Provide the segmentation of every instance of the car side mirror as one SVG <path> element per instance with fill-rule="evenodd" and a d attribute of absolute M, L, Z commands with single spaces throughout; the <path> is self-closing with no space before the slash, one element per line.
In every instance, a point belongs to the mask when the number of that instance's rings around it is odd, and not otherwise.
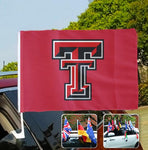
<path fill-rule="evenodd" d="M 115 136 L 115 133 L 113 132 L 109 132 L 108 135 L 109 137 L 114 136 Z"/>

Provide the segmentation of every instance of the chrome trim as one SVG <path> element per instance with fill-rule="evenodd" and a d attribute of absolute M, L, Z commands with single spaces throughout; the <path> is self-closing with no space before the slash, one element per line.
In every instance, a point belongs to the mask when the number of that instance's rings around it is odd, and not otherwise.
<path fill-rule="evenodd" d="M 13 75 L 17 75 L 18 73 L 18 71 L 9 71 L 5 72 L 0 72 L 0 78 L 2 76 Z"/>
<path fill-rule="evenodd" d="M 16 87 L 7 87 L 9 88 L 4 88 L 0 89 L 0 93 L 9 91 L 13 91 L 19 89 Z"/>

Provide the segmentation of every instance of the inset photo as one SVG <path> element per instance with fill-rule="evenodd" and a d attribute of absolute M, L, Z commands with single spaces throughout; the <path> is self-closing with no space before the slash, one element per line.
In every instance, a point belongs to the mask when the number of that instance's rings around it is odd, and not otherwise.
<path fill-rule="evenodd" d="M 62 130 L 61 137 L 61 143 L 63 148 L 71 148 L 76 147 L 74 148 L 85 147 L 92 148 L 97 146 L 97 115 L 95 114 L 63 114 L 61 118 L 61 132 Z"/>
<path fill-rule="evenodd" d="M 138 115 L 134 114 L 109 114 L 105 115 L 104 115 L 103 119 L 104 123 L 104 143 L 104 148 L 137 148 L 139 145 L 139 127 L 138 122 L 139 118 Z"/>

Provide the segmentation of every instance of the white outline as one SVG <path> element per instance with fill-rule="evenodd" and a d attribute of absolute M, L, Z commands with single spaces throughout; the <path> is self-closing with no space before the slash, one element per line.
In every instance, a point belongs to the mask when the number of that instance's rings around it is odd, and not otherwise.
<path fill-rule="evenodd" d="M 101 57 L 94 57 L 92 57 L 97 59 L 98 58 L 98 59 L 101 58 L 99 59 L 103 58 L 104 55 L 103 50 L 103 45 L 104 41 L 102 40 L 87 40 L 87 39 L 83 41 L 84 40 L 77 40 L 79 41 L 75 40 L 62 40 L 64 41 L 60 40 L 59 41 L 55 39 L 56 40 L 51 41 L 54 43 L 52 43 L 53 47 L 53 57 L 54 59 L 58 59 L 59 58 L 59 59 L 64 58 L 66 58 L 66 54 L 73 54 L 70 52 L 66 52 L 64 53 L 64 57 L 60 57 L 55 56 L 55 43 L 58 42 L 64 42 L 62 43 L 71 42 L 75 42 L 73 43 L 80 42 L 91 42 L 89 43 L 97 42 L 101 43 Z M 87 53 L 91 54 L 91 52 L 85 52 L 83 53 Z M 91 57 L 93 56 L 91 55 L 90 55 Z"/>
<path fill-rule="evenodd" d="M 67 69 L 71 68 L 70 69 L 72 75 L 72 67 L 74 67 L 75 72 L 74 70 L 74 76 L 75 80 L 73 81 L 75 81 L 74 86 L 74 88 L 71 88 L 71 95 L 78 95 L 82 96 L 84 95 L 85 97 L 86 93 L 86 89 L 82 87 L 82 68 L 84 68 L 84 76 L 86 76 L 86 72 L 87 68 L 89 70 L 94 70 L 95 68 L 95 60 L 89 60 L 91 59 L 85 61 L 92 61 L 94 62 L 94 66 L 92 69 L 90 66 L 86 65 L 81 65 L 80 68 L 81 71 L 79 72 L 81 73 L 80 76 L 80 89 L 83 89 L 84 90 L 84 94 L 72 94 L 72 90 L 75 89 L 76 89 L 76 66 L 74 65 L 67 65 L 66 69 Z M 84 78 L 84 85 L 89 86 L 89 93 L 92 93 L 91 92 L 91 84 L 87 83 L 86 82 L 86 78 Z M 69 98 L 67 97 L 67 93 L 65 90 L 66 99 L 90 99 L 91 94 L 88 95 L 90 96 L 88 98 L 84 97 L 86 98 Z M 71 80 L 70 80 L 71 82 L 66 84 L 66 88 L 67 90 L 67 86 L 71 86 L 72 84 L 72 76 L 71 74 Z M 85 62 L 84 61 L 82 58 L 81 60 L 79 59 L 80 60 L 75 59 L 71 60 L 66 60 L 66 61 L 72 61 L 74 60 L 74 62 L 77 61 L 81 61 Z M 61 70 L 65 70 L 65 68 L 61 68 Z M 63 61 L 61 62 L 65 61 L 65 60 L 60 60 Z"/>
<path fill-rule="evenodd" d="M 61 115 L 61 147 L 64 148 L 72 148 L 73 149 L 72 147 L 65 147 L 63 146 L 62 135 L 63 126 L 62 125 L 62 120 L 64 115 L 69 116 L 67 115 L 75 116 L 73 115 L 77 116 L 81 115 L 85 116 L 83 115 L 88 116 L 94 115 L 95 117 L 96 115 L 96 122 L 98 122 L 97 115 L 98 114 L 92 113 L 88 114 L 90 113 L 83 113 L 85 114 L 81 113 L 83 114 L 77 113 L 66 113 L 68 114 L 65 113 Z M 97 147 L 98 145 L 98 139 L 97 141 L 98 137 L 98 131 L 97 133 L 98 128 L 96 124 L 96 130 L 93 130 L 94 133 L 96 133 L 96 138 L 97 142 L 96 147 L 75 147 L 74 150 L 76 148 L 77 149 L 78 148 L 82 149 L 83 148 L 87 148 L 85 149 L 89 148 L 93 149 Z M 78 125 L 77 126 L 78 128 Z M 73 132 L 73 129 L 72 130 Z M 78 129 L 77 130 L 78 132 Z"/>
<path fill-rule="evenodd" d="M 84 97 L 86 98 L 81 97 L 83 98 L 68 98 L 67 93 L 67 87 L 72 85 L 72 67 L 74 67 L 74 79 L 75 79 L 74 81 L 76 82 L 76 69 L 75 65 L 68 65 L 64 68 L 63 66 L 62 68 L 62 62 L 65 61 L 74 61 L 72 62 L 79 61 L 93 61 L 94 63 L 94 67 L 91 68 L 89 65 L 81 65 L 80 68 L 80 89 L 83 89 L 84 90 L 84 94 L 72 94 L 72 90 L 75 89 L 76 89 L 76 84 L 75 82 L 74 84 L 74 88 L 71 88 L 71 95 L 77 95 L 81 96 L 86 95 L 86 89 L 82 87 L 82 68 L 84 68 L 84 75 L 86 78 L 86 73 L 87 69 L 90 70 L 95 70 L 96 68 L 96 59 L 103 59 L 104 55 L 103 51 L 103 47 L 104 41 L 102 40 L 86 40 L 88 39 L 84 40 L 56 40 L 56 39 L 52 41 L 52 45 L 53 47 L 52 51 L 53 59 L 60 59 L 60 69 L 63 70 L 70 69 L 71 73 L 71 78 L 70 83 L 67 83 L 65 87 L 66 87 L 65 92 L 65 99 L 68 100 L 72 100 L 70 99 L 76 100 L 83 99 L 90 100 L 91 98 L 91 84 L 87 84 L 86 81 L 86 79 L 84 79 L 84 85 L 89 86 L 89 96 L 88 98 Z M 55 56 L 55 44 L 60 42 L 66 43 L 69 42 L 78 43 L 79 41 L 79 43 L 83 42 L 90 43 L 88 42 L 93 43 L 99 42 L 97 43 L 100 44 L 101 44 L 101 56 L 97 57 L 93 57 L 92 54 L 92 52 L 84 52 L 84 59 L 72 59 L 73 58 L 72 55 L 74 54 L 71 52 L 64 52 L 64 56 L 58 56 L 60 57 Z M 71 59 L 64 59 L 68 53 L 69 55 L 70 53 Z M 90 54 L 89 55 L 91 59 L 86 59 L 86 54 Z"/>

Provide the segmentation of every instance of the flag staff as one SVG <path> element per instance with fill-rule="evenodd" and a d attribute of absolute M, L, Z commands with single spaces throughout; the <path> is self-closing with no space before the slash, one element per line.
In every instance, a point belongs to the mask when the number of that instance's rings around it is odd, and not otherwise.
<path fill-rule="evenodd" d="M 15 136 L 16 139 L 20 139 L 25 138 L 24 127 L 23 117 L 23 113 L 20 113 L 21 125 L 21 131 L 22 132 L 18 133 L 14 130 L 10 132 Z"/>
<path fill-rule="evenodd" d="M 78 119 L 77 121 L 77 132 L 78 130 Z"/>
<path fill-rule="evenodd" d="M 20 97 L 21 89 L 20 86 L 21 88 L 20 83 L 21 85 L 20 80 L 20 73 L 21 75 L 20 70 L 20 65 L 21 67 L 20 63 L 21 65 L 20 60 L 21 62 L 20 58 L 21 56 L 20 52 L 21 54 L 20 49 L 20 31 L 18 34 L 18 111 L 20 115 L 21 127 L 21 131 L 22 132 L 18 133 L 14 130 L 13 132 L 12 130 L 12 134 L 17 138 L 15 139 L 20 139 L 25 138 L 24 125 L 23 118 L 23 114 L 20 110 Z"/>

